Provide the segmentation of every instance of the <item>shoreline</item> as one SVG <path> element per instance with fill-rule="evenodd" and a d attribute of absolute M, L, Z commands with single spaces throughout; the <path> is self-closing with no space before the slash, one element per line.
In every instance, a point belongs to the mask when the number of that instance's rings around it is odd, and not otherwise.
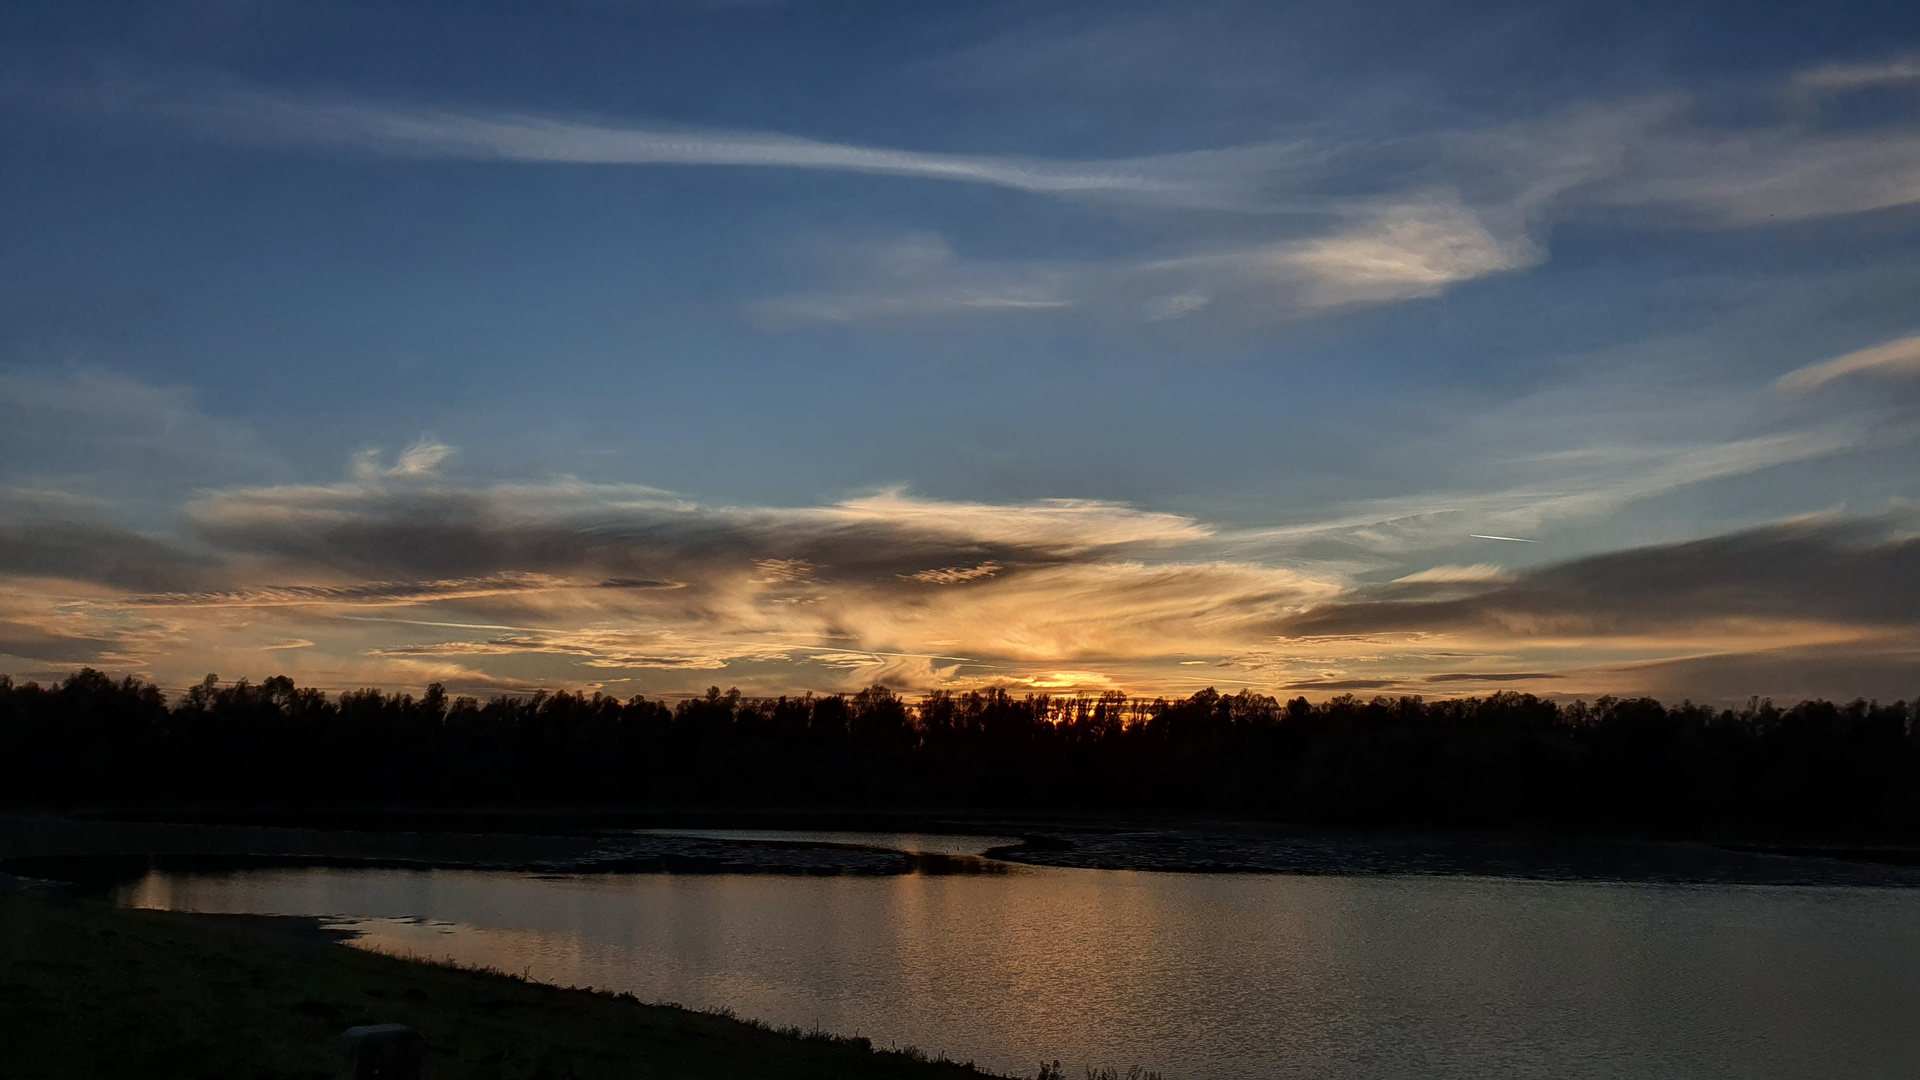
<path fill-rule="evenodd" d="M 1920 887 L 1920 848 L 1791 837 L 1770 843 L 1547 833 L 1321 830 L 1232 821 L 1015 818 L 858 819 L 861 836 L 835 836 L 854 820 L 749 818 L 760 833 L 794 830 L 795 837 L 714 835 L 714 816 L 698 816 L 678 834 L 649 814 L 644 831 L 609 815 L 397 815 L 383 828 L 378 813 L 356 812 L 354 829 L 240 823 L 246 815 L 218 822 L 68 815 L 0 815 L 0 874 L 70 881 L 96 891 L 136 880 L 151 870 L 216 873 L 256 869 L 318 867 L 409 870 L 458 869 L 547 874 L 758 874 L 812 876 L 1004 874 L 1047 868 L 1248 874 L 1466 876 L 1538 880 L 1742 885 Z M 873 833 L 980 836 L 979 854 L 912 850 Z"/>
<path fill-rule="evenodd" d="M 429 1074 L 439 1078 L 638 1077 L 944 1080 L 989 1076 L 967 1064 L 929 1058 L 913 1048 L 876 1049 L 867 1038 L 787 1029 L 591 989 L 550 986 L 501 973 L 349 947 L 318 918 L 219 915 L 131 909 L 30 891 L 0 892 L 0 1045 L 10 1047 L 9 1076 L 19 1080 L 94 1075 L 132 1078 L 249 1076 L 330 1077 L 338 1071 L 338 1034 L 361 1023 L 403 1023 L 420 1032 L 429 1046 Z"/>

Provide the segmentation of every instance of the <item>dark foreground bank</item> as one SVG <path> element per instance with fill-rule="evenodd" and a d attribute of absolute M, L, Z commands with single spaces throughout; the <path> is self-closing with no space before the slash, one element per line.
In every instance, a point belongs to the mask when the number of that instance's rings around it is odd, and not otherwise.
<path fill-rule="evenodd" d="M 774 1031 L 745 1022 L 605 993 L 542 986 L 501 975 L 396 959 L 338 945 L 312 921 L 135 911 L 44 895 L 0 893 L 0 1043 L 9 1080 L 48 1078 L 334 1078 L 340 1069 L 337 1035 L 351 1025 L 400 1022 L 422 1033 L 429 1045 L 428 1075 L 438 1080 L 552 1080 L 605 1077 L 716 1078 L 886 1078 L 932 1080 L 982 1076 L 969 1066 L 926 1061 L 914 1052 L 875 1051 L 864 1040 Z"/>

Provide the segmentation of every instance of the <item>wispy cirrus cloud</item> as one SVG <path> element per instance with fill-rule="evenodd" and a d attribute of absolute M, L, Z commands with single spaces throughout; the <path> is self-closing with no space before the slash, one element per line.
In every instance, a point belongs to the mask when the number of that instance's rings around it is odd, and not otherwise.
<path fill-rule="evenodd" d="M 1225 549 L 1282 549 L 1327 555 L 1344 550 L 1394 558 L 1459 542 L 1473 532 L 1491 530 L 1507 536 L 1576 529 L 1616 513 L 1638 502 L 1706 483 L 1839 454 L 1865 445 L 1873 434 L 1869 428 L 1849 423 L 1719 441 L 1626 443 L 1604 442 L 1556 453 L 1524 450 L 1507 464 L 1505 482 L 1356 501 L 1335 508 L 1310 522 L 1243 529 L 1220 536 Z M 1469 430 L 1500 425 L 1506 414 L 1495 414 L 1468 426 Z M 1489 479 L 1495 470 L 1484 459 L 1473 464 Z M 1534 403 L 1523 399 L 1512 411 L 1523 412 Z"/>
<path fill-rule="evenodd" d="M 784 134 L 566 117 L 525 112 L 420 106 L 351 96 L 275 90 L 202 80 L 196 83 L 125 82 L 97 87 L 74 97 L 85 105 L 147 116 L 199 139 L 258 145 L 340 150 L 406 158 L 600 165 L 704 166 L 846 172 L 985 185 L 1053 196 L 1109 199 L 1170 207 L 1264 212 L 1277 208 L 1260 190 L 1260 180 L 1311 152 L 1306 146 L 1275 143 L 1106 160 L 1069 161 L 1008 155 L 941 153 L 834 142 Z"/>
<path fill-rule="evenodd" d="M 1891 84 L 1920 83 L 1920 55 L 1901 55 L 1878 61 L 1819 65 L 1796 73 L 1791 78 L 1789 88 L 1795 93 L 1822 95 L 1842 93 Z"/>
<path fill-rule="evenodd" d="M 1793 393 L 1810 392 L 1836 380 L 1856 374 L 1867 374 L 1887 377 L 1920 376 L 1920 334 L 1893 340 L 1799 368 L 1780 377 L 1775 384 L 1778 389 Z"/>
<path fill-rule="evenodd" d="M 1790 122 L 1755 130 L 1723 131 L 1691 123 L 1685 98 L 1665 97 L 1581 108 L 1563 115 L 1344 146 L 1326 136 L 1290 170 L 1235 181 L 1264 192 L 1274 213 L 1213 231 L 1182 225 L 1178 239 L 1152 251 L 1090 263 L 1050 260 L 1007 262 L 961 259 L 940 241 L 941 258 L 903 274 L 890 263 L 833 291 L 768 298 L 763 309 L 820 321 L 993 315 L 1053 310 L 1152 322 L 1206 315 L 1285 320 L 1332 310 L 1435 297 L 1465 283 L 1531 269 L 1551 258 L 1546 236 L 1555 222 L 1625 208 L 1656 224 L 1701 229 L 1737 229 L 1884 210 L 1920 202 L 1920 135 L 1897 126 L 1834 133 Z"/>
<path fill-rule="evenodd" d="M 1149 262 L 1140 268 L 1147 275 L 1165 275 L 1184 296 L 1231 296 L 1236 299 L 1282 304 L 1301 312 L 1433 296 L 1458 283 L 1531 266 L 1545 256 L 1521 227 L 1496 231 L 1488 214 L 1472 211 L 1452 192 L 1422 193 L 1372 208 L 1354 209 L 1349 222 L 1325 234 L 1253 247 L 1235 247 Z"/>
<path fill-rule="evenodd" d="M 1679 211 L 1697 225 L 1718 228 L 1744 227 L 1881 210 L 1920 202 L 1920 134 L 1899 128 L 1858 132 L 1829 132 L 1783 127 L 1755 132 L 1719 132 L 1696 130 L 1651 133 L 1636 146 L 1629 170 L 1595 189 L 1599 199 L 1612 204 Z"/>
<path fill-rule="evenodd" d="M 1498 565 L 1489 563 L 1478 563 L 1468 565 L 1446 564 L 1433 567 L 1394 579 L 1392 584 L 1412 585 L 1441 584 L 1481 584 L 1511 580 L 1512 575 Z"/>
<path fill-rule="evenodd" d="M 1396 201 L 1354 202 L 1336 215 L 1321 215 L 1310 235 L 1251 245 L 1242 238 L 1180 254 L 1094 262 L 970 260 L 960 257 L 943 238 L 916 232 L 888 244 L 854 244 L 834 288 L 768 297 L 752 304 L 755 313 L 767 319 L 844 322 L 1072 311 L 1115 320 L 1168 322 L 1206 312 L 1260 320 L 1294 318 L 1328 310 L 1436 296 L 1463 282 L 1527 268 L 1545 259 L 1544 250 L 1530 237 L 1523 215 L 1475 211 L 1452 192 L 1416 192 Z"/>
<path fill-rule="evenodd" d="M 352 472 L 358 480 L 367 481 L 431 477 L 445 461 L 457 453 L 454 447 L 423 438 L 397 454 L 391 465 L 382 463 L 382 452 L 376 449 L 365 450 L 355 456 Z"/>
<path fill-rule="evenodd" d="M 1091 298 L 1090 279 L 1103 272 L 1096 267 L 1034 261 L 1002 263 L 963 259 L 943 236 L 917 230 L 885 241 L 844 245 L 825 253 L 809 253 L 827 264 L 827 283 L 807 291 L 765 297 L 749 304 L 751 312 L 767 322 L 806 321 L 832 323 L 1044 312 L 1082 306 Z"/>
<path fill-rule="evenodd" d="M 1551 115 L 1392 134 L 1348 132 L 1328 121 L 1253 143 L 1143 156 L 1079 161 L 868 146 L 773 133 L 405 103 L 203 80 L 107 83 L 69 96 L 87 107 L 146 118 L 197 140 L 408 158 L 610 166 L 729 167 L 841 172 L 992 186 L 1048 197 L 1096 200 L 1167 218 L 1169 236 L 1134 254 L 1095 262 L 962 260 L 922 233 L 899 246 L 931 257 L 908 267 L 892 256 L 828 289 L 772 294 L 752 306 L 771 318 L 835 322 L 1077 311 L 1160 321 L 1203 313 L 1270 318 L 1431 297 L 1463 282 L 1526 269 L 1548 259 L 1544 231 L 1553 221 L 1591 209 L 1627 207 L 1697 226 L 1728 228 L 1871 211 L 1920 202 L 1920 137 L 1898 126 L 1828 132 L 1785 115 L 1778 125 L 1727 131 L 1696 123 L 1684 95 L 1592 103 Z M 1879 64 L 1809 69 L 1790 82 L 1792 93 L 1831 93 L 1906 78 L 1910 58 Z"/>
<path fill-rule="evenodd" d="M 136 513 L 157 525 L 190 487 L 258 483 L 279 477 L 285 470 L 249 425 L 203 411 L 193 390 L 176 386 L 156 386 L 107 371 L 85 369 L 0 371 L 0 520 L 72 511 L 84 503 L 101 512 Z"/>

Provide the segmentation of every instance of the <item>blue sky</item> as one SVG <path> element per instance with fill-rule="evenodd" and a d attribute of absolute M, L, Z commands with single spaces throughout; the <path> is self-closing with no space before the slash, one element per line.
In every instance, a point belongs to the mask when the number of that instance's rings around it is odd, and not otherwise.
<path fill-rule="evenodd" d="M 1920 17 L 1906 5 L 1600 5 L 591 3 L 369 6 L 237 2 L 8 5 L 0 21 L 0 670 L 42 678 L 84 663 L 181 682 L 286 671 L 321 685 L 592 686 L 612 693 L 1008 685 L 1067 690 L 1337 692 L 1910 696 L 1920 684 L 1914 597 L 1920 307 Z"/>

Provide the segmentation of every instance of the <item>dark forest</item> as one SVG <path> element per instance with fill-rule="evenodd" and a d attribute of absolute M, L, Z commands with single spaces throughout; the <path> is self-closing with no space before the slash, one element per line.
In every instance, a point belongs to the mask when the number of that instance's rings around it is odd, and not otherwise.
<path fill-rule="evenodd" d="M 1566 704 L 1515 693 L 1451 700 L 1337 697 L 1321 703 L 1207 690 L 1179 700 L 935 692 L 911 702 L 878 685 L 855 694 L 754 699 L 718 691 L 675 703 L 559 692 L 481 701 L 430 687 L 420 697 L 363 689 L 332 697 L 283 677 L 221 685 L 212 676 L 172 702 L 155 686 L 86 669 L 51 687 L 0 678 L 0 788 L 12 806 L 501 806 L 1028 811 L 1199 812 L 1328 825 L 1434 825 L 1912 836 L 1920 832 L 1920 719 L 1908 704 L 1803 702 L 1786 709 L 1759 699 L 1738 710 L 1610 697 Z"/>

